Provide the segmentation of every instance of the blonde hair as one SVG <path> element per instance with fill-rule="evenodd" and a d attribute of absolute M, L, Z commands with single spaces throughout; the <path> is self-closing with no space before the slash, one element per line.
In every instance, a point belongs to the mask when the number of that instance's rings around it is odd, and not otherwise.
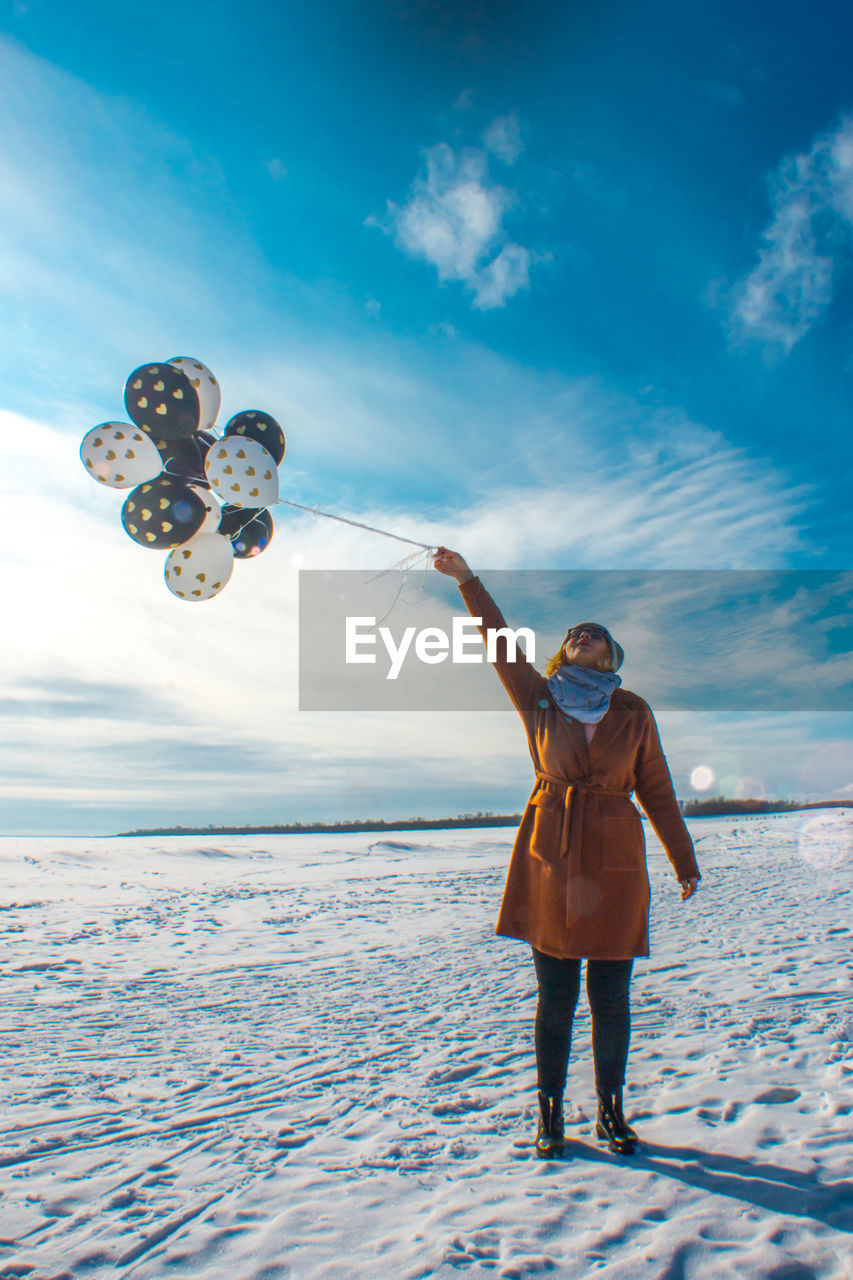
<path fill-rule="evenodd" d="M 548 679 L 565 663 L 564 645 L 549 659 L 545 669 L 545 674 Z"/>

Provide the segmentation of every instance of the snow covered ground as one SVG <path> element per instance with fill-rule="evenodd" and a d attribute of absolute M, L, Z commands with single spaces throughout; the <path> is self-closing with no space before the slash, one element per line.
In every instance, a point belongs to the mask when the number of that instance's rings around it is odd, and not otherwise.
<path fill-rule="evenodd" d="M 0 1143 L 0 1277 L 184 1277 L 241 1280 L 452 1277 L 648 1277 L 654 1280 L 805 1280 L 853 1276 L 853 955 L 853 812 L 833 810 L 755 818 L 712 818 L 690 823 L 705 878 L 697 897 L 683 905 L 658 842 L 648 837 L 653 896 L 652 958 L 635 965 L 634 1030 L 626 1108 L 645 1143 L 632 1159 L 613 1157 L 595 1142 L 588 1013 L 581 1003 L 569 1081 L 569 1144 L 562 1162 L 542 1162 L 532 1155 L 535 1091 L 532 1031 L 535 997 L 529 950 L 492 934 L 513 831 L 486 830 L 368 835 L 142 839 L 2 839 L 2 1139 Z"/>

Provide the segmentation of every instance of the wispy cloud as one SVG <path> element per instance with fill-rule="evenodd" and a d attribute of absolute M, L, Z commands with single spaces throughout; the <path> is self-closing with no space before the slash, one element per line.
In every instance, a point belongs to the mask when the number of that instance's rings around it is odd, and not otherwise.
<path fill-rule="evenodd" d="M 671 464 L 653 456 L 606 465 L 601 459 L 593 467 L 579 460 L 574 466 L 564 457 L 565 481 L 545 480 L 529 487 L 517 484 L 493 490 L 487 499 L 468 508 L 456 528 L 478 563 L 524 567 L 574 566 L 594 568 L 632 566 L 636 568 L 691 567 L 753 567 L 757 564 L 782 563 L 799 549 L 798 519 L 806 503 L 806 493 L 764 472 L 762 465 L 716 439 L 714 433 L 696 429 L 696 437 L 706 436 L 707 455 Z"/>
<path fill-rule="evenodd" d="M 515 113 L 495 118 L 483 133 L 483 141 L 488 152 L 507 165 L 513 165 L 523 151 L 520 124 Z"/>
<path fill-rule="evenodd" d="M 734 335 L 755 338 L 787 353 L 825 313 L 831 300 L 835 278 L 850 256 L 850 237 L 853 230 L 853 120 L 845 116 L 833 131 L 817 136 L 808 152 L 784 157 L 770 184 L 773 219 L 763 234 L 756 267 L 735 287 L 730 320 Z"/>
<path fill-rule="evenodd" d="M 136 363 L 182 350 L 209 360 L 224 386 L 223 420 L 248 404 L 268 407 L 286 426 L 289 447 L 281 478 L 286 495 L 428 542 L 454 542 L 477 567 L 652 567 L 786 565 L 803 549 L 799 525 L 809 498 L 765 458 L 749 456 L 677 410 L 664 414 L 575 379 L 520 366 L 470 344 L 362 338 L 304 325 L 270 289 L 270 271 L 229 213 L 216 169 L 126 101 L 115 103 L 0 40 L 0 77 L 8 91 L 0 108 L 0 151 L 7 181 L 0 183 L 0 230 L 8 251 L 0 270 L 0 288 L 12 316 L 7 398 L 36 382 L 40 409 L 25 417 L 0 410 L 4 452 L 4 518 L 15 535 L 0 545 L 6 609 L 15 622 L 2 635 L 2 810 L 12 827 L 71 826 L 71 806 L 84 807 L 87 828 L 160 822 L 449 812 L 522 803 L 530 782 L 511 712 L 485 744 L 453 717 L 300 715 L 296 710 L 297 556 L 310 568 L 386 568 L 403 552 L 381 538 L 290 510 L 276 517 L 277 535 L 264 556 L 238 566 L 225 594 L 198 607 L 175 602 L 162 583 L 163 558 L 131 544 L 119 525 L 122 495 L 93 485 L 76 458 L 79 439 L 91 424 L 121 414 L 121 380 Z M 412 192 L 446 279 L 460 281 L 482 305 L 499 305 L 526 284 L 531 252 L 512 240 L 505 227 L 517 197 L 491 180 L 488 152 L 448 149 Z M 490 780 L 472 794 L 468 764 Z M 393 777 L 376 760 L 394 760 Z M 389 575 L 390 605 L 398 580 Z"/>
<path fill-rule="evenodd" d="M 83 827 L 126 826 L 148 822 L 362 815 L 369 800 L 379 812 L 426 812 L 425 770 L 431 775 L 432 813 L 471 807 L 471 793 L 448 777 L 447 760 L 483 764 L 483 744 L 470 738 L 470 726 L 401 715 L 301 715 L 296 709 L 298 586 L 294 555 L 310 569 L 387 568 L 407 549 L 360 530 L 291 510 L 278 511 L 273 545 L 258 560 L 239 564 L 224 595 L 197 607 L 176 602 L 162 585 L 162 556 L 140 549 L 123 534 L 118 517 L 123 495 L 93 485 L 76 457 L 76 441 L 65 431 L 0 411 L 0 428 L 7 442 L 6 514 L 10 527 L 25 531 L 5 565 L 6 602 L 17 623 L 3 639 L 1 770 L 11 779 L 0 797 L 7 823 L 32 827 L 15 809 L 24 793 L 39 804 L 40 823 L 68 824 L 68 802 L 84 805 Z M 344 493 L 299 442 L 312 434 L 305 424 L 293 434 L 292 452 L 310 467 L 302 473 L 289 453 L 282 472 L 285 493 L 405 536 L 458 547 L 476 568 L 731 567 L 789 563 L 799 546 L 798 523 L 808 497 L 760 458 L 748 457 L 699 424 L 603 396 L 593 386 L 552 385 L 489 355 L 469 376 L 490 390 L 477 406 L 466 384 L 431 392 L 436 377 L 428 369 L 398 387 L 392 371 L 361 362 L 361 385 L 350 367 L 327 363 L 321 369 L 299 387 L 300 418 L 346 459 L 355 420 L 393 449 L 392 422 L 416 405 L 422 450 L 407 457 L 418 485 L 379 485 L 380 457 Z M 476 807 L 499 808 L 498 785 L 516 785 L 520 804 L 527 781 L 511 717 L 501 731 L 490 735 L 488 758 L 496 793 L 478 793 Z M 444 457 L 451 475 L 477 477 L 460 496 L 442 481 L 443 499 L 424 500 L 423 487 Z M 517 423 L 524 414 L 535 436 L 553 443 L 527 457 L 521 439 L 502 433 L 501 414 Z M 491 423 L 510 464 L 503 473 L 482 458 L 482 439 Z M 395 759 L 395 781 L 376 791 L 376 759 Z M 369 402 L 352 417 L 352 388 L 369 392 Z M 265 365 L 257 384 L 275 388 L 275 370 Z M 386 577 L 391 608 L 400 578 Z M 289 365 L 280 380 L 294 394 Z M 338 435 L 329 436 L 325 422 L 340 422 Z M 434 425 L 437 417 L 450 423 L 447 436 Z M 645 642 L 639 622 L 634 647 Z"/>
<path fill-rule="evenodd" d="M 504 225 L 505 214 L 520 202 L 516 192 L 493 181 L 489 171 L 489 153 L 512 165 L 523 149 L 517 119 L 509 116 L 494 120 L 484 133 L 485 148 L 466 148 L 458 150 L 443 142 L 429 148 L 425 156 L 425 171 L 415 179 L 408 201 L 402 206 L 389 202 L 386 220 L 368 219 L 369 224 L 380 225 L 408 255 L 432 263 L 441 281 L 460 281 L 472 292 L 474 308 L 485 310 L 504 306 L 508 299 L 529 286 L 529 270 L 538 255 L 510 239 Z"/>
<path fill-rule="evenodd" d="M 275 181 L 280 181 L 284 179 L 288 176 L 288 170 L 280 158 L 273 157 L 264 161 L 264 166 L 271 178 Z"/>

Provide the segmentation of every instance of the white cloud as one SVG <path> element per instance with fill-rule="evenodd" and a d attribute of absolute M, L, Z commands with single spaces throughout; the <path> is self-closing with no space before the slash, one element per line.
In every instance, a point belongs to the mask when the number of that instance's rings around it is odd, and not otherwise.
<path fill-rule="evenodd" d="M 797 549 L 796 519 L 806 496 L 778 483 L 738 450 L 723 447 L 715 433 L 702 431 L 708 451 L 704 457 L 674 465 L 652 457 L 637 463 L 628 456 L 612 465 L 562 465 L 566 479 L 555 481 L 553 475 L 534 486 L 510 485 L 494 491 L 453 523 L 460 545 L 473 562 L 492 567 L 527 567 L 638 568 L 747 568 L 759 563 L 780 562 Z"/>
<path fill-rule="evenodd" d="M 134 826 L 146 822 L 332 816 L 361 813 L 380 760 L 395 760 L 393 786 L 376 806 L 386 812 L 426 812 L 420 788 L 431 767 L 432 813 L 466 808 L 472 794 L 453 791 L 468 762 L 517 788 L 520 804 L 527 780 L 511 715 L 485 746 L 470 736 L 470 723 L 395 714 L 300 714 L 297 710 L 298 555 L 308 569 L 388 568 L 412 549 L 366 532 L 286 508 L 278 509 L 274 542 L 259 560 L 240 563 L 223 595 L 198 607 L 175 601 L 162 583 L 162 555 L 140 549 L 125 536 L 118 519 L 123 495 L 94 485 L 77 458 L 77 437 L 48 425 L 3 412 L 0 429 L 6 440 L 5 518 L 16 536 L 5 541 L 4 600 L 15 625 L 3 634 L 0 693 L 7 701 L 0 768 L 13 795 L 37 798 L 41 825 L 59 821 L 69 799 L 88 806 L 83 826 Z M 797 525 L 806 498 L 762 459 L 748 457 L 699 424 L 604 395 L 590 384 L 552 384 L 485 353 L 468 376 L 482 389 L 479 403 L 466 385 L 439 387 L 428 369 L 403 381 L 392 369 L 332 362 L 324 360 L 298 383 L 290 366 L 258 365 L 253 376 L 277 405 L 279 383 L 298 410 L 282 477 L 284 494 L 426 543 L 455 545 L 484 573 L 497 568 L 743 567 L 786 562 L 799 549 Z M 367 464 L 344 492 L 321 462 L 330 447 L 344 459 L 343 477 L 364 435 L 372 442 Z M 400 420 L 407 422 L 412 449 L 390 488 L 379 483 L 389 458 L 398 456 Z M 443 499 L 424 500 L 423 491 L 438 477 L 440 493 L 462 475 L 466 484 Z M 400 579 L 393 572 L 386 578 L 391 606 Z M 483 795 L 473 807 L 496 808 L 497 799 Z M 527 429 L 507 436 L 503 419 Z M 89 701 L 86 717 L 66 714 Z M 484 457 L 486 437 L 501 445 Z M 525 439 L 539 441 L 528 456 Z"/>
<path fill-rule="evenodd" d="M 351 528 L 282 508 L 273 545 L 259 560 L 239 564 L 224 595 L 197 607 L 177 602 L 163 586 L 161 557 L 131 544 L 118 523 L 122 496 L 93 485 L 76 457 L 79 439 L 94 422 L 121 415 L 121 383 L 134 364 L 184 349 L 210 362 L 224 387 L 223 420 L 246 405 L 266 406 L 285 424 L 289 447 L 281 478 L 285 495 L 427 542 L 455 542 L 479 567 L 652 567 L 786 565 L 800 548 L 799 521 L 808 498 L 765 460 L 733 450 L 722 436 L 684 418 L 604 395 L 596 385 L 524 368 L 463 342 L 356 340 L 301 325 L 270 291 L 271 271 L 220 205 L 216 172 L 126 102 L 114 103 L 0 41 L 0 66 L 8 91 L 1 148 L 10 182 L 0 184 L 0 226 L 8 251 L 0 275 L 11 314 L 10 347 L 24 387 L 36 382 L 43 410 L 27 417 L 0 415 L 4 446 L 4 606 L 14 622 L 3 633 L 0 691 L 12 704 L 3 735 L 0 769 L 10 793 L 36 797 L 28 816 L 7 818 L 12 827 L 71 823 L 74 805 L 87 805 L 87 827 L 154 821 L 342 817 L 360 813 L 450 812 L 523 802 L 529 776 L 511 712 L 485 745 L 464 718 L 393 715 L 302 715 L 296 710 L 297 558 L 308 568 L 387 568 L 408 549 Z M 486 153 L 448 150 L 447 165 L 421 179 L 422 231 L 432 229 L 443 270 L 488 306 L 524 286 L 528 251 L 508 240 L 503 222 L 516 197 L 491 182 Z M 63 688 L 93 691 L 87 717 L 71 716 Z M 129 724 L 123 688 L 151 707 Z M 108 200 L 96 180 L 105 165 L 112 174 Z M 471 791 L 473 770 L 492 790 Z M 114 712 L 94 714 L 114 694 Z"/>
<path fill-rule="evenodd" d="M 515 114 L 495 118 L 483 133 L 483 141 L 488 152 L 507 165 L 513 165 L 523 150 L 519 121 Z"/>
<path fill-rule="evenodd" d="M 822 316 L 831 301 L 835 274 L 849 256 L 853 214 L 853 120 L 844 118 L 834 131 L 817 137 L 808 152 L 784 157 L 771 184 L 774 217 L 762 236 L 758 265 L 736 286 L 731 314 L 732 332 L 757 339 L 788 352 Z"/>
<path fill-rule="evenodd" d="M 443 279 L 468 279 L 475 273 L 477 265 L 493 244 L 501 228 L 502 217 L 512 198 L 504 189 L 489 182 L 485 156 L 473 150 L 458 157 L 447 144 L 441 143 L 427 151 L 427 174 L 415 182 L 412 199 L 400 210 L 395 222 L 397 238 L 404 248 L 433 262 Z"/>
<path fill-rule="evenodd" d="M 528 250 L 516 244 L 508 244 L 503 247 L 498 255 L 478 273 L 474 306 L 480 309 L 489 309 L 503 305 L 504 300 L 529 285 L 529 269 L 531 262 L 531 255 Z"/>
<path fill-rule="evenodd" d="M 529 268 L 534 258 L 531 251 L 509 240 L 504 227 L 504 214 L 519 202 L 516 193 L 491 181 L 486 150 L 471 147 L 458 152 L 445 143 L 439 143 L 426 151 L 426 172 L 415 180 L 408 202 L 401 207 L 389 202 L 389 218 L 384 228 L 394 235 L 397 244 L 412 257 L 423 259 L 435 266 L 441 281 L 460 281 L 473 293 L 473 305 L 480 310 L 502 307 L 510 297 L 529 286 Z M 486 130 L 489 149 L 510 164 L 520 152 L 520 140 L 513 136 L 508 116 Z"/>

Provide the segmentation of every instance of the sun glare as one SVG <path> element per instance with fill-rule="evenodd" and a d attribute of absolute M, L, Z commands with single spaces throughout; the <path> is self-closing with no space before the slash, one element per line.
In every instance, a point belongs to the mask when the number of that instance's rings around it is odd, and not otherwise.
<path fill-rule="evenodd" d="M 714 772 L 707 766 L 701 765 L 693 769 L 690 775 L 690 783 L 694 790 L 701 791 L 705 791 L 712 785 L 715 780 Z"/>

